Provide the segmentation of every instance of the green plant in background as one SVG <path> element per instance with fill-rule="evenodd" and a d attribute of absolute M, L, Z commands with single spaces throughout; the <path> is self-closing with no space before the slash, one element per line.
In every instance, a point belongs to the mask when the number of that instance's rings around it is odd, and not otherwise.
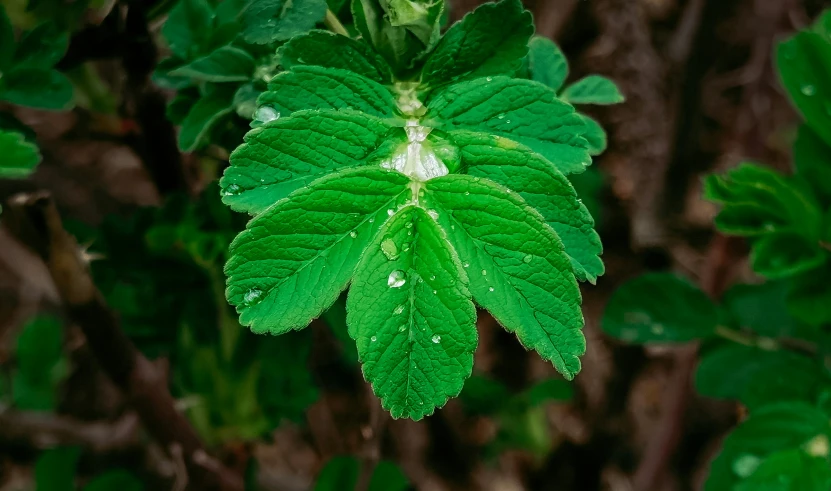
<path fill-rule="evenodd" d="M 53 68 L 63 56 L 68 46 L 68 34 L 58 29 L 50 22 L 43 23 L 31 30 L 24 32 L 17 41 L 14 29 L 7 15 L 4 7 L 0 5 L 0 101 L 5 101 L 17 105 L 41 109 L 54 110 L 68 109 L 73 99 L 73 88 L 71 82 L 60 72 Z"/>
<path fill-rule="evenodd" d="M 17 336 L 14 354 L 14 366 L 11 370 L 10 384 L 7 390 L 12 407 L 20 410 L 41 412 L 54 411 L 57 407 L 60 386 L 68 372 L 67 360 L 63 352 L 63 328 L 60 320 L 49 316 L 38 316 L 28 321 Z"/>
<path fill-rule="evenodd" d="M 435 41 L 432 34 L 441 12 L 426 2 L 371 2 L 355 0 L 352 5 L 357 27 L 371 42 L 319 31 L 297 36 L 281 46 L 277 54 L 285 71 L 275 76 L 259 99 L 254 128 L 235 152 L 221 182 L 224 203 L 255 216 L 232 244 L 225 271 L 228 276 L 227 300 L 238 308 L 241 323 L 258 333 L 281 334 L 301 329 L 328 308 L 348 285 L 347 320 L 350 336 L 356 341 L 365 376 L 393 416 L 420 419 L 459 393 L 472 368 L 472 354 L 477 344 L 474 301 L 571 380 L 579 370 L 585 343 L 577 280 L 593 282 L 605 270 L 598 256 L 603 251 L 591 217 L 564 175 L 582 172 L 591 162 L 585 119 L 545 84 L 519 78 L 533 31 L 531 16 L 517 0 L 482 5 Z M 378 14 L 386 6 L 389 23 L 389 8 L 407 6 L 407 24 L 374 30 L 370 10 Z"/>
<path fill-rule="evenodd" d="M 313 491 L 357 491 L 362 462 L 352 456 L 338 456 L 328 460 L 318 475 Z M 404 491 L 410 488 L 409 481 L 398 466 L 391 462 L 382 460 L 375 467 L 366 488 L 367 491 Z"/>
<path fill-rule="evenodd" d="M 459 397 L 465 409 L 469 414 L 492 417 L 499 428 L 494 440 L 486 446 L 485 453 L 493 459 L 506 450 L 515 449 L 527 450 L 539 458 L 544 458 L 556 443 L 551 431 L 544 404 L 553 401 L 570 401 L 573 396 L 573 389 L 569 383 L 561 379 L 551 378 L 536 383 L 522 392 L 512 393 L 506 385 L 485 376 L 474 375 L 466 383 Z"/>
<path fill-rule="evenodd" d="M 0 178 L 7 179 L 16 179 L 28 177 L 34 170 L 41 160 L 40 151 L 36 145 L 26 140 L 26 136 L 22 133 L 15 131 L 0 129 L 0 155 L 3 155 L 3 159 L 0 163 Z"/>
<path fill-rule="evenodd" d="M 712 463 L 705 487 L 706 491 L 771 489 L 817 491 L 831 488 L 831 373 L 827 364 L 831 350 L 831 290 L 828 285 L 831 230 L 831 135 L 828 131 L 831 95 L 831 44 L 829 11 L 814 26 L 779 44 L 777 59 L 780 76 L 791 97 L 806 119 L 794 145 L 795 173 L 789 177 L 756 164 L 742 164 L 723 175 L 707 176 L 704 196 L 722 206 L 714 224 L 723 233 L 748 237 L 751 245 L 751 266 L 769 282 L 757 285 L 736 285 L 728 291 L 719 306 L 689 282 L 667 273 L 649 274 L 628 282 L 615 292 L 604 315 L 602 328 L 612 336 L 634 343 L 669 343 L 703 340 L 702 356 L 695 375 L 695 387 L 703 396 L 736 400 L 746 407 L 750 415 L 724 441 L 722 450 Z"/>
<path fill-rule="evenodd" d="M 77 490 L 84 491 L 141 491 L 145 488 L 138 479 L 130 473 L 122 470 L 114 470 L 106 472 L 92 479 L 84 485 L 80 487 L 76 485 L 76 469 L 81 453 L 78 447 L 60 447 L 43 452 L 35 463 L 34 475 L 35 485 L 35 491 L 73 491 Z"/>

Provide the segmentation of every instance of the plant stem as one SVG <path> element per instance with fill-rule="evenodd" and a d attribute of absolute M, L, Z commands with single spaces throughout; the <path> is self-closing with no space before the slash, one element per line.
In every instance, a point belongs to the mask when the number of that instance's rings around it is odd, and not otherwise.
<path fill-rule="evenodd" d="M 324 25 L 331 31 L 337 34 L 344 35 L 342 36 L 350 37 L 350 35 L 338 18 L 331 9 L 327 9 L 326 14 L 324 20 Z"/>

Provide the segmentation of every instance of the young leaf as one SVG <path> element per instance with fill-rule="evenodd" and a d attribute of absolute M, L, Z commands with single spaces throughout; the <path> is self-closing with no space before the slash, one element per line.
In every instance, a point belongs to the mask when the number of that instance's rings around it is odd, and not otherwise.
<path fill-rule="evenodd" d="M 390 83 L 392 79 L 391 69 L 384 59 L 366 44 L 350 38 L 325 31 L 313 30 L 306 34 L 296 36 L 280 48 L 279 53 L 283 67 L 288 70 L 294 67 L 307 65 L 348 70 L 379 83 Z"/>
<path fill-rule="evenodd" d="M 0 130 L 0 155 L 4 156 L 0 164 L 0 178 L 7 179 L 15 179 L 24 178 L 31 174 L 37 165 L 41 160 L 41 156 L 37 146 L 26 141 L 24 135 L 20 133 L 12 131 Z"/>
<path fill-rule="evenodd" d="M 540 36 L 534 36 L 529 43 L 528 63 L 532 79 L 545 85 L 557 92 L 561 89 L 568 75 L 569 71 L 568 61 L 557 44 L 547 38 Z"/>
<path fill-rule="evenodd" d="M 494 137 L 479 133 L 457 132 L 454 136 L 454 141 L 461 151 L 462 163 L 469 175 L 489 179 L 517 192 L 529 206 L 537 210 L 556 233 L 562 242 L 578 280 L 594 282 L 605 270 L 599 256 L 602 252 L 602 245 L 594 227 L 594 221 L 563 174 L 549 162 L 527 148 L 501 137 Z"/>
<path fill-rule="evenodd" d="M 595 104 L 606 105 L 624 102 L 625 99 L 615 84 L 610 80 L 604 77 L 596 75 L 590 75 L 574 83 L 566 88 L 560 95 L 561 99 L 573 104 Z"/>
<path fill-rule="evenodd" d="M 623 341 L 639 343 L 652 342 L 685 342 L 708 337 L 712 335 L 718 323 L 718 314 L 715 306 L 705 294 L 687 281 L 669 273 L 650 273 L 631 280 L 617 289 L 609 301 L 603 314 L 602 325 L 604 332 Z"/>
<path fill-rule="evenodd" d="M 458 395 L 473 366 L 473 353 L 477 345 L 476 314 L 461 263 L 434 218 L 421 208 L 413 207 L 399 210 L 382 228 L 368 247 L 356 269 L 347 303 L 347 320 L 350 336 L 356 340 L 364 374 L 385 407 L 395 418 L 406 417 L 418 420 L 444 405 L 448 398 Z"/>
<path fill-rule="evenodd" d="M 326 109 L 352 109 L 374 116 L 385 118 L 395 117 L 397 106 L 392 94 L 387 88 L 371 80 L 346 70 L 310 66 L 306 67 L 298 66 L 290 71 L 284 72 L 272 79 L 268 91 L 263 94 L 258 101 L 258 105 L 267 105 L 277 111 L 282 118 L 296 111 L 307 109 L 321 110 Z"/>
<path fill-rule="evenodd" d="M 319 177 L 336 170 L 366 164 L 392 127 L 383 121 L 350 111 L 326 114 L 315 111 L 295 112 L 290 118 L 280 118 L 249 133 L 246 137 L 246 144 L 238 148 L 231 156 L 231 165 L 226 171 L 220 183 L 224 202 L 235 210 L 255 214 L 260 213 L 295 190 L 307 185 Z"/>
<path fill-rule="evenodd" d="M 29 31 L 24 33 L 14 52 L 14 62 L 15 68 L 25 67 L 30 68 L 50 69 L 62 58 L 67 49 L 69 41 L 68 32 L 60 31 L 51 23 L 44 23 Z"/>
<path fill-rule="evenodd" d="M 246 81 L 250 80 L 255 68 L 255 62 L 252 56 L 244 50 L 231 46 L 224 46 L 207 55 L 196 59 L 189 63 L 169 72 L 170 77 L 185 77 L 208 82 L 223 82 Z"/>
<path fill-rule="evenodd" d="M 243 36 L 246 42 L 257 44 L 269 44 L 278 41 L 284 41 L 308 31 L 324 18 L 327 7 L 326 0 L 253 0 L 243 14 Z"/>
<path fill-rule="evenodd" d="M 460 129 L 500 135 L 526 145 L 556 165 L 563 174 L 582 172 L 591 161 L 586 140 L 580 136 L 585 127 L 582 118 L 574 112 L 573 107 L 557 99 L 553 91 L 536 82 L 500 76 L 481 78 L 452 85 L 433 95 L 428 102 L 427 120 L 436 120 L 445 130 Z"/>
<path fill-rule="evenodd" d="M 421 74 L 421 81 L 428 86 L 435 87 L 463 78 L 474 78 L 497 75 L 514 75 L 521 69 L 523 60 L 528 52 L 528 44 L 533 32 L 532 15 L 522 7 L 520 0 L 503 0 L 497 3 L 484 4 L 455 24 L 447 31 L 426 59 Z"/>
<path fill-rule="evenodd" d="M 200 145 L 205 144 L 205 137 L 216 122 L 233 111 L 233 93 L 223 88 L 217 88 L 199 99 L 186 116 L 182 123 L 178 142 L 180 150 L 187 152 L 195 151 Z"/>
<path fill-rule="evenodd" d="M 42 453 L 37 460 L 34 467 L 34 478 L 37 491 L 75 491 L 75 477 L 77 464 L 80 457 L 80 449 L 77 447 L 58 447 Z"/>
<path fill-rule="evenodd" d="M 234 240 L 229 251 L 231 257 L 225 268 L 228 279 L 227 299 L 231 304 L 237 306 L 241 323 L 250 327 L 254 332 L 278 334 L 305 327 L 333 303 L 348 284 L 359 258 L 388 216 L 387 210 L 393 210 L 408 197 L 407 176 L 377 168 L 345 169 L 320 179 L 269 208 L 249 222 L 247 229 Z"/>
<path fill-rule="evenodd" d="M 3 74 L 2 83 L 0 87 L 0 99 L 18 105 L 47 110 L 60 110 L 67 109 L 72 101 L 74 89 L 70 81 L 61 73 L 55 70 L 48 70 L 22 67 Z"/>
<path fill-rule="evenodd" d="M 476 302 L 491 313 L 498 322 L 510 332 L 515 332 L 524 346 L 535 350 L 570 381 L 580 370 L 579 356 L 585 352 L 585 339 L 581 331 L 583 319 L 580 307 L 581 296 L 561 241 L 540 215 L 508 190 L 488 180 L 462 175 L 451 175 L 427 181 L 425 202 L 438 213 L 438 219 L 464 263 L 470 279 L 470 289 Z"/>

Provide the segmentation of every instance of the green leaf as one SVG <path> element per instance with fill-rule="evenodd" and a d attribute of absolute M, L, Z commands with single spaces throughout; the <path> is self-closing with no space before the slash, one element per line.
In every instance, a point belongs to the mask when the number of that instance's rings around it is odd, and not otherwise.
<path fill-rule="evenodd" d="M 831 274 L 831 262 L 826 261 L 825 265 L 820 269 L 798 275 L 792 278 L 792 287 L 787 299 L 789 311 L 795 317 L 813 326 L 819 326 L 831 324 L 831 309 L 827 308 L 831 300 L 831 284 L 828 280 Z"/>
<path fill-rule="evenodd" d="M 0 164 L 0 178 L 7 179 L 17 179 L 24 178 L 30 175 L 41 160 L 41 156 L 38 147 L 34 144 L 27 142 L 23 134 L 12 131 L 0 130 L 0 155 L 4 156 Z"/>
<path fill-rule="evenodd" d="M 475 301 L 490 312 L 499 323 L 511 332 L 515 332 L 523 345 L 536 351 L 568 379 L 572 379 L 580 369 L 579 356 L 585 352 L 585 339 L 581 331 L 583 320 L 580 304 L 581 296 L 571 269 L 571 264 L 556 233 L 545 223 L 542 217 L 507 189 L 488 180 L 464 175 L 449 175 L 426 182 L 427 204 L 436 211 L 439 221 L 462 260 L 470 278 L 470 288 Z"/>
<path fill-rule="evenodd" d="M 320 396 L 313 379 L 313 374 L 307 365 L 312 345 L 312 332 L 308 330 L 303 332 L 295 332 L 282 336 L 257 340 L 259 349 L 260 375 L 257 381 L 258 401 L 275 427 L 285 418 L 297 422 L 303 422 L 306 411 Z"/>
<path fill-rule="evenodd" d="M 524 396 L 532 407 L 551 401 L 567 401 L 572 399 L 574 395 L 573 389 L 570 383 L 561 379 L 551 378 L 537 383 L 524 392 Z"/>
<path fill-rule="evenodd" d="M 24 67 L 46 69 L 52 68 L 64 55 L 68 47 L 69 37 L 67 32 L 58 30 L 53 23 L 45 23 L 28 32 L 24 33 L 14 53 L 14 64 L 16 68 Z"/>
<path fill-rule="evenodd" d="M 191 108 L 181 125 L 178 142 L 179 149 L 185 152 L 191 152 L 205 144 L 207 135 L 213 126 L 221 119 L 234 110 L 233 101 L 233 92 L 224 87 L 216 89 L 200 98 Z"/>
<path fill-rule="evenodd" d="M 4 5 L 0 5 L 0 72 L 6 71 L 6 70 L 10 65 L 15 53 L 15 33 L 14 28 L 8 16 Z"/>
<path fill-rule="evenodd" d="M 705 396 L 722 399 L 734 399 L 740 401 L 752 411 L 768 403 L 787 401 L 797 401 L 814 402 L 818 397 L 823 387 L 827 387 L 831 382 L 828 378 L 823 376 L 823 367 L 807 356 L 787 351 L 771 351 L 735 344 L 731 344 L 705 353 L 700 362 L 695 375 L 696 390 Z"/>
<path fill-rule="evenodd" d="M 827 144 L 831 146 L 831 117 L 825 103 L 831 100 L 831 43 L 828 38 L 819 33 L 805 30 L 779 44 L 776 51 L 776 62 L 780 78 L 792 101 L 804 117 L 807 123 Z"/>
<path fill-rule="evenodd" d="M 460 396 L 460 400 L 464 405 L 466 410 L 474 414 L 489 415 L 494 415 L 505 407 L 512 395 L 505 385 L 497 381 L 487 377 L 479 375 L 474 375 L 467 380 Z"/>
<path fill-rule="evenodd" d="M 4 73 L 0 81 L 0 100 L 4 100 L 13 104 L 40 109 L 53 110 L 61 110 L 69 108 L 73 98 L 73 87 L 70 81 L 61 73 L 55 70 L 46 70 L 35 68 L 12 69 L 9 73 Z"/>
<path fill-rule="evenodd" d="M 239 87 L 235 93 L 233 99 L 233 103 L 236 113 L 241 117 L 247 119 L 252 120 L 257 109 L 257 100 L 263 91 L 259 89 L 252 83 L 247 83 Z"/>
<path fill-rule="evenodd" d="M 421 82 L 431 87 L 436 87 L 463 78 L 473 78 L 503 74 L 511 76 L 517 73 L 522 67 L 523 59 L 528 54 L 528 43 L 534 31 L 531 14 L 524 8 L 519 0 L 504 0 L 497 3 L 484 4 L 455 24 L 447 31 L 426 59 L 421 74 Z"/>
<path fill-rule="evenodd" d="M 767 235 L 758 239 L 753 245 L 750 259 L 754 271 L 768 278 L 775 279 L 790 277 L 802 273 L 813 270 L 821 266 L 827 260 L 827 254 L 818 244 L 810 241 L 803 236 L 793 233 L 777 233 Z"/>
<path fill-rule="evenodd" d="M 368 245 L 391 210 L 406 199 L 408 179 L 403 175 L 376 168 L 345 169 L 320 179 L 294 193 L 290 199 L 280 201 L 250 221 L 245 231 L 238 236 L 231 245 L 225 271 L 228 277 L 227 299 L 240 312 L 240 322 L 256 332 L 278 334 L 305 327 L 333 303 L 348 284 L 361 253 Z"/>
<path fill-rule="evenodd" d="M 279 49 L 282 66 L 288 70 L 294 67 L 307 65 L 348 70 L 380 83 L 389 83 L 392 79 L 391 69 L 384 59 L 373 50 L 368 44 L 326 31 L 313 30 L 306 34 L 294 37 Z"/>
<path fill-rule="evenodd" d="M 802 450 L 792 449 L 774 453 L 761 462 L 749 478 L 732 489 L 736 491 L 825 491 L 831 488 L 831 468 L 826 458 L 808 455 Z"/>
<path fill-rule="evenodd" d="M 315 483 L 314 491 L 350 491 L 355 489 L 359 477 L 360 469 L 360 463 L 356 458 L 349 456 L 337 456 L 330 459 L 325 465 L 319 474 Z"/>
<path fill-rule="evenodd" d="M 604 267 L 599 255 L 603 252 L 600 239 L 594 228 L 594 221 L 568 181 L 552 164 L 527 148 L 501 137 L 494 137 L 478 133 L 459 132 L 454 135 L 454 141 L 461 151 L 462 161 L 469 175 L 492 180 L 517 192 L 527 204 L 539 212 L 561 240 L 578 279 L 594 283 L 599 275 L 603 275 Z"/>
<path fill-rule="evenodd" d="M 350 336 L 356 340 L 364 374 L 385 407 L 394 418 L 405 417 L 417 420 L 431 414 L 451 397 L 458 395 L 473 366 L 473 353 L 477 345 L 476 314 L 461 263 L 434 219 L 423 208 L 407 207 L 396 212 L 370 243 L 357 267 L 347 301 L 347 320 Z"/>
<path fill-rule="evenodd" d="M 127 471 L 117 470 L 115 471 L 110 471 L 97 477 L 84 486 L 82 491 L 142 491 L 144 488 L 140 480 Z"/>
<path fill-rule="evenodd" d="M 744 478 L 749 477 L 758 467 L 757 463 L 773 453 L 810 446 L 811 442 L 824 440 L 827 453 L 827 441 L 831 433 L 828 418 L 822 411 L 813 406 L 803 402 L 782 402 L 762 407 L 755 411 L 724 440 L 722 451 L 711 464 L 710 474 L 704 486 L 704 491 L 720 491 L 730 489 Z M 745 465 L 748 461 L 753 465 Z"/>
<path fill-rule="evenodd" d="M 34 471 L 35 491 L 75 491 L 75 478 L 76 468 L 80 455 L 80 449 L 77 447 L 60 447 L 42 452 L 35 464 Z"/>
<path fill-rule="evenodd" d="M 326 0 L 253 0 L 243 14 L 243 36 L 246 42 L 257 44 L 269 44 L 279 41 L 284 41 L 308 31 L 324 18 L 327 7 Z"/>
<path fill-rule="evenodd" d="M 750 330 L 757 334 L 771 338 L 786 337 L 799 337 L 803 326 L 791 316 L 787 309 L 786 299 L 788 292 L 788 282 L 767 282 L 760 284 L 738 284 L 733 286 L 724 294 L 722 302 L 727 311 L 729 319 L 725 319 L 728 324 L 740 330 Z"/>
<path fill-rule="evenodd" d="M 66 374 L 66 361 L 63 354 L 63 329 L 59 320 L 51 317 L 37 317 L 27 323 L 18 337 L 16 354 L 17 366 L 12 387 L 12 399 L 17 409 L 36 411 L 50 411 L 55 409 L 57 401 L 57 389 Z"/>
<path fill-rule="evenodd" d="M 713 334 L 718 322 L 718 315 L 715 305 L 703 292 L 682 278 L 669 273 L 649 273 L 629 281 L 618 288 L 609 301 L 603 314 L 602 327 L 607 334 L 624 341 L 637 343 L 654 342 L 685 342 L 709 337 Z"/>
<path fill-rule="evenodd" d="M 582 172 L 591 162 L 586 140 L 580 136 L 585 127 L 582 119 L 571 106 L 557 99 L 555 93 L 538 82 L 501 77 L 481 78 L 452 85 L 429 98 L 427 118 L 435 121 L 448 131 L 458 129 L 475 131 L 502 136 L 526 145 L 555 164 L 563 174 Z"/>
<path fill-rule="evenodd" d="M 183 60 L 191 60 L 206 48 L 209 37 L 213 31 L 213 25 L 214 11 L 207 0 L 180 0 L 170 12 L 161 31 L 171 50 L 177 57 Z"/>
<path fill-rule="evenodd" d="M 392 94 L 387 88 L 371 80 L 346 70 L 310 66 L 306 67 L 299 66 L 290 71 L 277 75 L 269 85 L 269 90 L 260 97 L 258 104 L 272 106 L 283 118 L 296 111 L 307 109 L 321 110 L 328 109 L 352 109 L 374 116 L 391 118 L 395 116 L 397 106 Z"/>
<path fill-rule="evenodd" d="M 376 466 L 371 477 L 367 491 L 406 491 L 411 487 L 408 479 L 399 466 L 387 460 L 381 460 Z"/>
<path fill-rule="evenodd" d="M 315 111 L 296 112 L 289 118 L 280 118 L 250 132 L 246 137 L 246 144 L 238 148 L 231 156 L 231 166 L 226 170 L 221 182 L 223 201 L 235 210 L 256 214 L 260 213 L 293 191 L 307 185 L 319 177 L 336 170 L 366 164 L 392 127 L 382 121 L 351 111 L 341 111 L 337 113 L 322 113 Z"/>
<path fill-rule="evenodd" d="M 205 56 L 198 58 L 187 64 L 169 72 L 169 76 L 180 77 L 187 77 L 197 80 L 211 82 L 224 82 L 247 81 L 251 79 L 255 68 L 254 58 L 244 50 L 231 46 L 223 46 Z"/>
<path fill-rule="evenodd" d="M 811 185 L 823 204 L 827 207 L 831 204 L 831 147 L 827 144 L 808 126 L 803 124 L 800 128 L 793 149 L 795 166 L 797 175 L 802 178 Z"/>
<path fill-rule="evenodd" d="M 573 104 L 596 104 L 605 105 L 621 103 L 625 100 L 623 95 L 613 81 L 598 75 L 590 75 L 581 79 L 564 89 L 560 96 L 563 100 Z"/>
<path fill-rule="evenodd" d="M 542 36 L 534 36 L 529 43 L 528 62 L 532 80 L 539 82 L 547 86 L 556 92 L 559 92 L 568 75 L 569 71 L 568 61 L 556 43 Z"/>
<path fill-rule="evenodd" d="M 582 135 L 588 143 L 588 148 L 590 155 L 594 156 L 602 154 L 607 149 L 607 136 L 601 125 L 597 121 L 590 117 L 585 115 L 580 115 L 584 121 L 585 127 L 584 133 Z"/>

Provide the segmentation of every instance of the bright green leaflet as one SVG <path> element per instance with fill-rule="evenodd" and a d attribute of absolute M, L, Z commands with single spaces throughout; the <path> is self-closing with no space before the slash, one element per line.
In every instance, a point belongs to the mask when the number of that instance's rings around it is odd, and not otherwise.
<path fill-rule="evenodd" d="M 24 178 L 31 174 L 37 165 L 41 160 L 41 156 L 37 146 L 26 141 L 24 135 L 20 133 L 12 131 L 0 130 L 0 154 L 4 157 L 0 164 L 0 178 Z"/>
<path fill-rule="evenodd" d="M 360 359 L 367 379 L 373 381 L 374 390 L 393 417 L 407 416 L 417 420 L 429 414 L 460 392 L 473 367 L 473 353 L 477 345 L 476 314 L 461 262 L 447 241 L 444 232 L 424 208 L 412 206 L 397 212 L 379 232 L 364 254 L 357 268 L 347 302 L 347 320 L 350 336 L 356 340 Z"/>
<path fill-rule="evenodd" d="M 610 80 L 604 77 L 596 75 L 590 75 L 565 88 L 560 96 L 564 100 L 570 103 L 577 104 L 598 104 L 603 105 L 620 103 L 624 101 L 624 98 L 615 84 Z"/>
<path fill-rule="evenodd" d="M 287 40 L 297 35 L 305 33 L 323 19 L 327 8 L 326 0 L 253 0 L 243 13 L 245 28 L 243 35 L 247 42 L 258 44 L 267 44 L 277 41 Z"/>
<path fill-rule="evenodd" d="M 485 5 L 450 29 L 425 60 L 422 81 L 396 81 L 389 66 L 366 43 L 315 31 L 292 39 L 280 51 L 288 70 L 274 78 L 259 99 L 252 130 L 234 153 L 221 182 L 224 203 L 256 216 L 233 242 L 227 266 L 227 298 L 253 332 L 278 334 L 301 328 L 328 310 L 348 287 L 346 323 L 349 334 L 356 342 L 364 375 L 393 417 L 423 418 L 458 393 L 471 372 L 476 339 L 474 302 L 492 313 L 500 323 L 570 380 L 578 373 L 585 346 L 578 280 L 594 281 L 603 271 L 600 243 L 591 218 L 564 175 L 580 172 L 592 162 L 584 133 L 591 130 L 585 120 L 543 83 L 507 77 L 521 68 L 531 33 L 530 16 L 516 0 Z M 505 32 L 505 22 L 515 22 L 519 28 Z"/>
<path fill-rule="evenodd" d="M 544 37 L 538 36 L 534 36 L 529 43 L 529 56 L 528 61 L 532 79 L 546 85 L 558 93 L 561 89 L 568 75 L 569 71 L 568 61 L 556 43 Z"/>

